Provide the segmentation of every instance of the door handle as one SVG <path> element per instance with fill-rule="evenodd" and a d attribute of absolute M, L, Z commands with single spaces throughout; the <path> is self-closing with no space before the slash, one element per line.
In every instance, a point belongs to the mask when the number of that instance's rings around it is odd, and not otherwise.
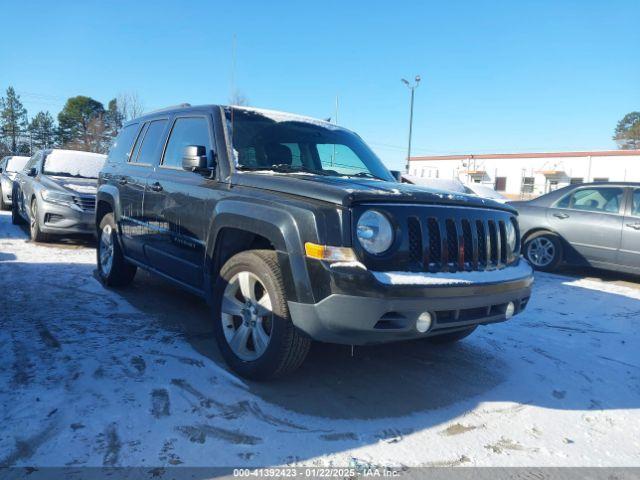
<path fill-rule="evenodd" d="M 635 222 L 637 223 L 630 223 L 626 224 L 627 227 L 632 228 L 636 230 L 640 230 L 640 222 Z"/>
<path fill-rule="evenodd" d="M 126 178 L 122 178 L 120 179 L 119 179 L 118 183 L 121 185 L 126 185 L 128 182 Z"/>
<path fill-rule="evenodd" d="M 554 213 L 553 216 L 560 219 L 565 219 L 571 217 L 567 214 L 563 213 Z"/>
<path fill-rule="evenodd" d="M 157 192 L 159 192 L 163 190 L 163 189 L 162 185 L 158 182 L 155 182 L 155 183 L 151 185 L 151 190 Z"/>

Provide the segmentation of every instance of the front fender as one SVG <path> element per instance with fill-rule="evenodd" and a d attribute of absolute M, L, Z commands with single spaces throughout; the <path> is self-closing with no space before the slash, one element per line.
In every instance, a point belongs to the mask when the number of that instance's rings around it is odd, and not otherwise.
<path fill-rule="evenodd" d="M 116 223 L 119 224 L 121 211 L 120 204 L 119 192 L 117 187 L 108 184 L 100 186 L 97 192 L 96 199 L 96 205 L 98 205 L 100 201 L 108 203 L 111 207 Z M 95 212 L 98 212 L 97 208 Z M 97 223 L 97 217 L 96 220 Z"/>
<path fill-rule="evenodd" d="M 278 260 L 284 276 L 286 292 L 289 300 L 304 303 L 313 303 L 313 296 L 305 260 L 304 246 L 301 236 L 299 223 L 291 213 L 275 206 L 237 200 L 225 200 L 217 204 L 211 222 L 206 249 L 206 257 L 208 262 L 215 265 L 215 249 L 221 231 L 225 228 L 235 228 L 266 237 L 272 244 L 278 255 Z"/>

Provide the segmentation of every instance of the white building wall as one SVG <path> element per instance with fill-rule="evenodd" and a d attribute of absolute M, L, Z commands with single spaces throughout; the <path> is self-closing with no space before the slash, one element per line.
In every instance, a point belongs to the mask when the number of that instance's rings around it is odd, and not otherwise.
<path fill-rule="evenodd" d="M 418 177 L 452 179 L 458 179 L 465 183 L 475 181 L 493 187 L 497 177 L 506 177 L 506 187 L 503 193 L 512 198 L 522 197 L 521 187 L 523 177 L 534 177 L 533 194 L 523 196 L 537 196 L 555 188 L 560 188 L 569 184 L 571 178 L 580 179 L 585 183 L 602 179 L 610 181 L 625 181 L 640 182 L 640 153 L 632 155 L 615 155 L 567 156 L 549 157 L 485 158 L 479 159 L 471 157 L 464 158 L 456 157 L 449 159 L 412 159 L 409 173 Z M 484 172 L 484 175 L 471 172 Z"/>

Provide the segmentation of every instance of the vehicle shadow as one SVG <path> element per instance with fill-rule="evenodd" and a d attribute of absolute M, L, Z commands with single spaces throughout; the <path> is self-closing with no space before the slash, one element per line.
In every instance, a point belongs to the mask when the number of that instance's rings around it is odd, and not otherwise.
<path fill-rule="evenodd" d="M 484 393 L 503 381 L 505 366 L 499 359 L 482 348 L 466 343 L 445 347 L 432 345 L 422 340 L 353 348 L 353 355 L 349 346 L 314 343 L 307 359 L 299 370 L 284 378 L 268 382 L 249 382 L 252 391 L 266 401 L 302 414 L 333 418 L 378 418 L 403 416 L 414 412 L 439 408 Z M 139 272 L 132 287 L 118 292 L 134 307 L 156 317 L 166 329 L 182 334 L 195 350 L 226 368 L 213 338 L 212 317 L 209 308 L 203 300 L 145 272 Z"/>

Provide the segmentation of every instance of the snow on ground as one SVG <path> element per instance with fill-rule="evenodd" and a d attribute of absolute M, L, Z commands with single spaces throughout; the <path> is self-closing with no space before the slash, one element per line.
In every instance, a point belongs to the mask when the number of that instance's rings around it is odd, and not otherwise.
<path fill-rule="evenodd" d="M 640 289 L 555 275 L 537 275 L 534 295 L 526 312 L 509 322 L 485 327 L 457 346 L 441 347 L 415 342 L 356 349 L 354 358 L 347 347 L 316 345 L 304 367 L 290 378 L 260 385 L 240 380 L 226 371 L 213 344 L 207 307 L 196 298 L 142 272 L 131 289 L 106 291 L 94 277 L 94 250 L 88 244 L 38 245 L 28 242 L 24 231 L 10 224 L 10 215 L 0 213 L 0 399 L 0 465 L 62 466 L 71 465 L 169 466 L 183 464 L 197 466 L 331 465 L 340 466 L 368 463 L 380 466 L 510 465 L 515 466 L 640 466 Z"/>

